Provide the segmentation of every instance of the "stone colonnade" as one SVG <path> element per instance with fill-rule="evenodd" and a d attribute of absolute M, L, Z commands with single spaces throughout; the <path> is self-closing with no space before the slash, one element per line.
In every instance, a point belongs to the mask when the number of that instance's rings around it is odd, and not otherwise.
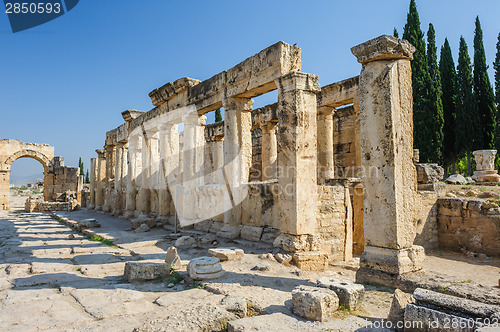
<path fill-rule="evenodd" d="M 323 87 L 318 84 L 318 76 L 300 72 L 300 48 L 282 43 L 276 44 L 227 71 L 202 82 L 187 78 L 169 83 L 149 94 L 156 108 L 148 112 L 128 111 L 121 113 L 127 123 L 108 133 L 105 150 L 97 150 L 98 158 L 92 160 L 91 206 L 128 218 L 151 219 L 156 222 L 173 221 L 176 213 L 187 219 L 203 219 L 204 213 L 192 195 L 212 187 L 226 189 L 226 193 L 213 199 L 223 201 L 224 208 L 221 215 L 224 223 L 217 235 L 234 238 L 242 233 L 242 218 L 246 193 L 252 161 L 252 129 L 258 128 L 262 131 L 261 146 L 262 181 L 277 190 L 276 217 L 280 234 L 273 244 L 294 253 L 294 261 L 322 259 L 329 254 L 319 249 L 328 246 L 327 234 L 333 231 L 320 223 L 321 211 L 317 209 L 319 191 L 339 199 L 344 210 L 336 214 L 347 227 L 346 247 L 353 235 L 367 244 L 361 259 L 362 271 L 398 274 L 420 270 L 423 252 L 420 247 L 413 246 L 412 203 L 416 188 L 416 176 L 413 164 L 411 71 L 410 62 L 414 48 L 405 42 L 390 36 L 382 36 L 351 49 L 363 67 L 360 76 Z M 349 188 L 339 190 L 337 195 L 321 188 L 331 186 L 329 179 L 335 178 L 333 120 L 337 107 L 352 104 L 360 129 L 354 138 L 355 166 L 364 169 L 362 181 L 364 203 L 359 203 L 359 193 L 352 195 L 358 202 L 353 204 L 355 210 L 363 211 L 364 227 L 352 222 L 352 211 Z M 253 118 L 253 97 L 278 88 L 278 102 L 272 116 L 261 114 Z M 150 127 L 149 120 L 184 106 L 194 107 L 196 113 L 177 118 L 173 123 L 160 123 Z M 203 114 L 224 106 L 224 122 L 207 125 Z M 277 70 L 261 69 L 255 64 L 268 56 L 266 64 Z M 177 124 L 185 124 L 181 143 Z M 357 189 L 361 187 L 361 180 L 352 181 Z"/>

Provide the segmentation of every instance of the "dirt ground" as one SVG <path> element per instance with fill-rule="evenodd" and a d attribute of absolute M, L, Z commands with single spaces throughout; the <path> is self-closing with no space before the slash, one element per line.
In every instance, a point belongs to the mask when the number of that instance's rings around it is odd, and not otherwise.
<path fill-rule="evenodd" d="M 225 277 L 204 284 L 172 283 L 168 280 L 145 283 L 129 284 L 123 277 L 123 269 L 126 261 L 164 261 L 166 248 L 173 245 L 179 234 L 172 234 L 172 229 L 155 228 L 145 233 L 136 233 L 130 230 L 130 222 L 94 211 L 84 210 L 62 214 L 73 220 L 96 218 L 103 227 L 94 229 L 101 236 L 113 241 L 114 247 L 90 240 L 54 219 L 49 214 L 35 213 L 29 214 L 22 211 L 26 197 L 13 196 L 11 212 L 0 212 L 0 330 L 17 331 L 61 330 L 78 331 L 131 331 L 135 328 L 146 330 L 160 330 L 165 318 L 180 317 L 189 308 L 196 308 L 200 305 L 218 304 L 225 294 L 246 298 L 256 316 L 240 320 L 239 324 L 248 330 L 275 331 L 287 331 L 305 321 L 291 312 L 291 291 L 298 285 L 314 285 L 319 277 L 331 276 L 354 280 L 356 271 L 351 267 L 333 266 L 322 272 L 299 271 L 296 267 L 279 264 L 269 255 L 273 250 L 272 245 L 241 240 L 229 241 L 219 238 L 208 238 L 218 242 L 217 247 L 239 247 L 246 253 L 241 261 L 221 262 L 227 273 Z M 466 282 L 473 281 L 489 286 L 497 286 L 500 275 L 500 258 L 483 259 L 466 257 L 454 252 L 436 250 L 427 254 L 424 266 L 426 270 L 454 276 Z M 366 285 L 366 295 L 359 310 L 352 312 L 341 309 L 338 313 L 339 328 L 328 328 L 329 331 L 355 331 L 372 330 L 369 324 L 387 318 L 394 289 Z M 208 255 L 207 250 L 213 247 L 213 241 L 206 242 L 208 234 L 185 230 L 182 234 L 196 238 L 196 245 L 179 248 L 184 270 L 187 263 L 192 258 Z M 259 263 L 269 264 L 269 271 L 252 270 Z M 302 331 L 320 331 L 325 329 L 309 327 Z"/>

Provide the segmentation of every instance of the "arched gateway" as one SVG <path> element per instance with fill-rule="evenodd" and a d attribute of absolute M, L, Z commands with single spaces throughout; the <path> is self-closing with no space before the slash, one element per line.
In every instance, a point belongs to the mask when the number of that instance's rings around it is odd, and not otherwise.
<path fill-rule="evenodd" d="M 54 147 L 50 146 L 46 144 L 26 143 L 13 139 L 0 139 L 0 210 L 9 210 L 9 191 L 11 164 L 17 159 L 26 157 L 35 159 L 41 163 L 44 168 L 44 175 L 47 175 L 49 166 L 54 158 Z M 44 196 L 48 195 L 47 186 L 47 180 L 45 176 L 44 183 Z M 48 196 L 43 198 L 47 200 Z"/>

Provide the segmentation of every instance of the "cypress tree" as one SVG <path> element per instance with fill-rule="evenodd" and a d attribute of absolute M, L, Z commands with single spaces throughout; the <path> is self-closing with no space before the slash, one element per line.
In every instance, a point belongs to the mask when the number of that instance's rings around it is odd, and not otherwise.
<path fill-rule="evenodd" d="M 428 89 L 429 95 L 428 94 L 429 110 L 433 113 L 429 114 L 433 119 L 433 129 L 431 132 L 432 136 L 431 140 L 432 146 L 432 154 L 430 157 L 431 161 L 442 163 L 443 159 L 443 125 L 444 125 L 442 97 L 442 90 L 441 77 L 437 61 L 437 49 L 435 41 L 435 31 L 433 25 L 429 23 L 429 29 L 427 33 L 428 41 L 427 47 L 428 65 L 428 70 L 430 78 L 430 85 Z"/>
<path fill-rule="evenodd" d="M 486 58 L 483 43 L 483 35 L 479 19 L 480 18 L 476 17 L 474 43 L 474 69 L 473 73 L 474 79 L 474 90 L 478 108 L 478 113 L 483 134 L 480 149 L 487 149 L 494 148 L 495 139 L 496 117 L 496 108 L 494 94 L 488 75 L 487 70 Z"/>
<path fill-rule="evenodd" d="M 496 46 L 496 53 L 495 62 L 493 63 L 495 83 L 495 98 L 497 109 L 497 117 L 495 118 L 499 119 L 499 115 L 498 112 L 500 105 L 500 34 L 499 32 L 498 39 Z M 495 134 L 495 146 L 498 151 L 500 148 L 500 129 L 498 123 L 497 124 Z"/>
<path fill-rule="evenodd" d="M 467 158 L 467 176 L 471 176 L 471 166 L 472 152 L 481 144 L 482 138 L 480 123 L 478 115 L 477 103 L 473 92 L 474 88 L 471 63 L 466 42 L 462 36 L 460 42 L 458 63 L 457 70 L 457 93 L 455 130 L 456 136 L 455 148 L 457 153 L 462 156 L 465 155 Z"/>
<path fill-rule="evenodd" d="M 89 170 L 86 171 L 85 179 L 85 183 L 90 183 Z"/>
<path fill-rule="evenodd" d="M 443 109 L 444 125 L 443 132 L 444 136 L 443 141 L 443 158 L 445 171 L 447 174 L 449 165 L 454 165 L 456 160 L 455 139 L 455 123 L 457 108 L 457 75 L 450 46 L 446 37 L 444 44 L 441 48 L 439 68 L 440 70 L 442 82 L 442 99 Z"/>
<path fill-rule="evenodd" d="M 80 166 L 78 166 L 80 169 L 80 175 L 84 176 L 84 167 L 81 157 L 79 159 L 78 165 Z"/>
<path fill-rule="evenodd" d="M 222 117 L 220 108 L 216 110 L 215 111 L 215 122 L 219 122 L 223 120 Z"/>
<path fill-rule="evenodd" d="M 403 38 L 410 42 L 416 49 L 412 63 L 413 109 L 414 133 L 414 147 L 420 150 L 420 158 L 421 162 L 428 162 L 432 160 L 434 155 L 432 140 L 434 128 L 434 118 L 432 110 L 429 107 L 429 90 L 432 85 L 431 78 L 428 71 L 428 66 L 426 52 L 426 47 L 423 34 L 420 28 L 420 23 L 415 1 L 411 0 L 406 24 L 404 30 Z"/>
<path fill-rule="evenodd" d="M 399 38 L 399 34 L 396 28 L 397 27 L 394 27 L 393 34 L 394 37 Z"/>
<path fill-rule="evenodd" d="M 497 110 L 500 105 L 500 34 L 499 32 L 498 39 L 496 46 L 496 56 L 495 61 L 493 64 L 494 70 L 495 72 L 494 76 L 495 80 L 495 92 L 497 108 Z"/>

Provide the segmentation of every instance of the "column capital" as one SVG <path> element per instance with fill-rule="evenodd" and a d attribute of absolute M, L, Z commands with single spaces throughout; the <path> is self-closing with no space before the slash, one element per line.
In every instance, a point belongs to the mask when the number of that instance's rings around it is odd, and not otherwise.
<path fill-rule="evenodd" d="M 359 63 L 365 64 L 369 62 L 383 60 L 390 60 L 405 59 L 412 60 L 415 47 L 405 40 L 402 40 L 392 36 L 387 35 L 383 35 L 351 48 L 351 52 L 356 56 Z"/>
<path fill-rule="evenodd" d="M 105 150 L 103 149 L 98 149 L 94 151 L 98 154 L 98 158 L 103 159 L 105 159 Z"/>
<path fill-rule="evenodd" d="M 231 98 L 227 98 L 222 101 L 224 109 L 230 110 L 233 111 L 252 111 L 252 107 L 254 103 L 254 100 L 250 98 L 234 97 L 229 97 Z"/>
<path fill-rule="evenodd" d="M 203 115 L 201 115 L 201 116 L 196 113 L 192 113 L 194 114 L 189 114 L 185 117 L 183 119 L 184 124 L 187 125 L 201 126 L 205 126 L 206 124 L 207 117 Z"/>
<path fill-rule="evenodd" d="M 321 91 L 320 85 L 318 81 L 318 76 L 316 75 L 301 72 L 293 71 L 275 79 L 275 82 L 279 89 L 285 92 L 296 90 L 308 91 L 310 92 L 317 93 Z"/>
<path fill-rule="evenodd" d="M 336 108 L 331 106 L 320 106 L 322 107 L 318 107 L 318 115 L 321 116 L 333 116 L 336 110 Z"/>
<path fill-rule="evenodd" d="M 261 122 L 259 125 L 259 127 L 262 131 L 263 133 L 270 132 L 273 130 L 275 130 L 278 123 L 277 122 L 269 121 L 264 121 L 266 122 Z"/>

